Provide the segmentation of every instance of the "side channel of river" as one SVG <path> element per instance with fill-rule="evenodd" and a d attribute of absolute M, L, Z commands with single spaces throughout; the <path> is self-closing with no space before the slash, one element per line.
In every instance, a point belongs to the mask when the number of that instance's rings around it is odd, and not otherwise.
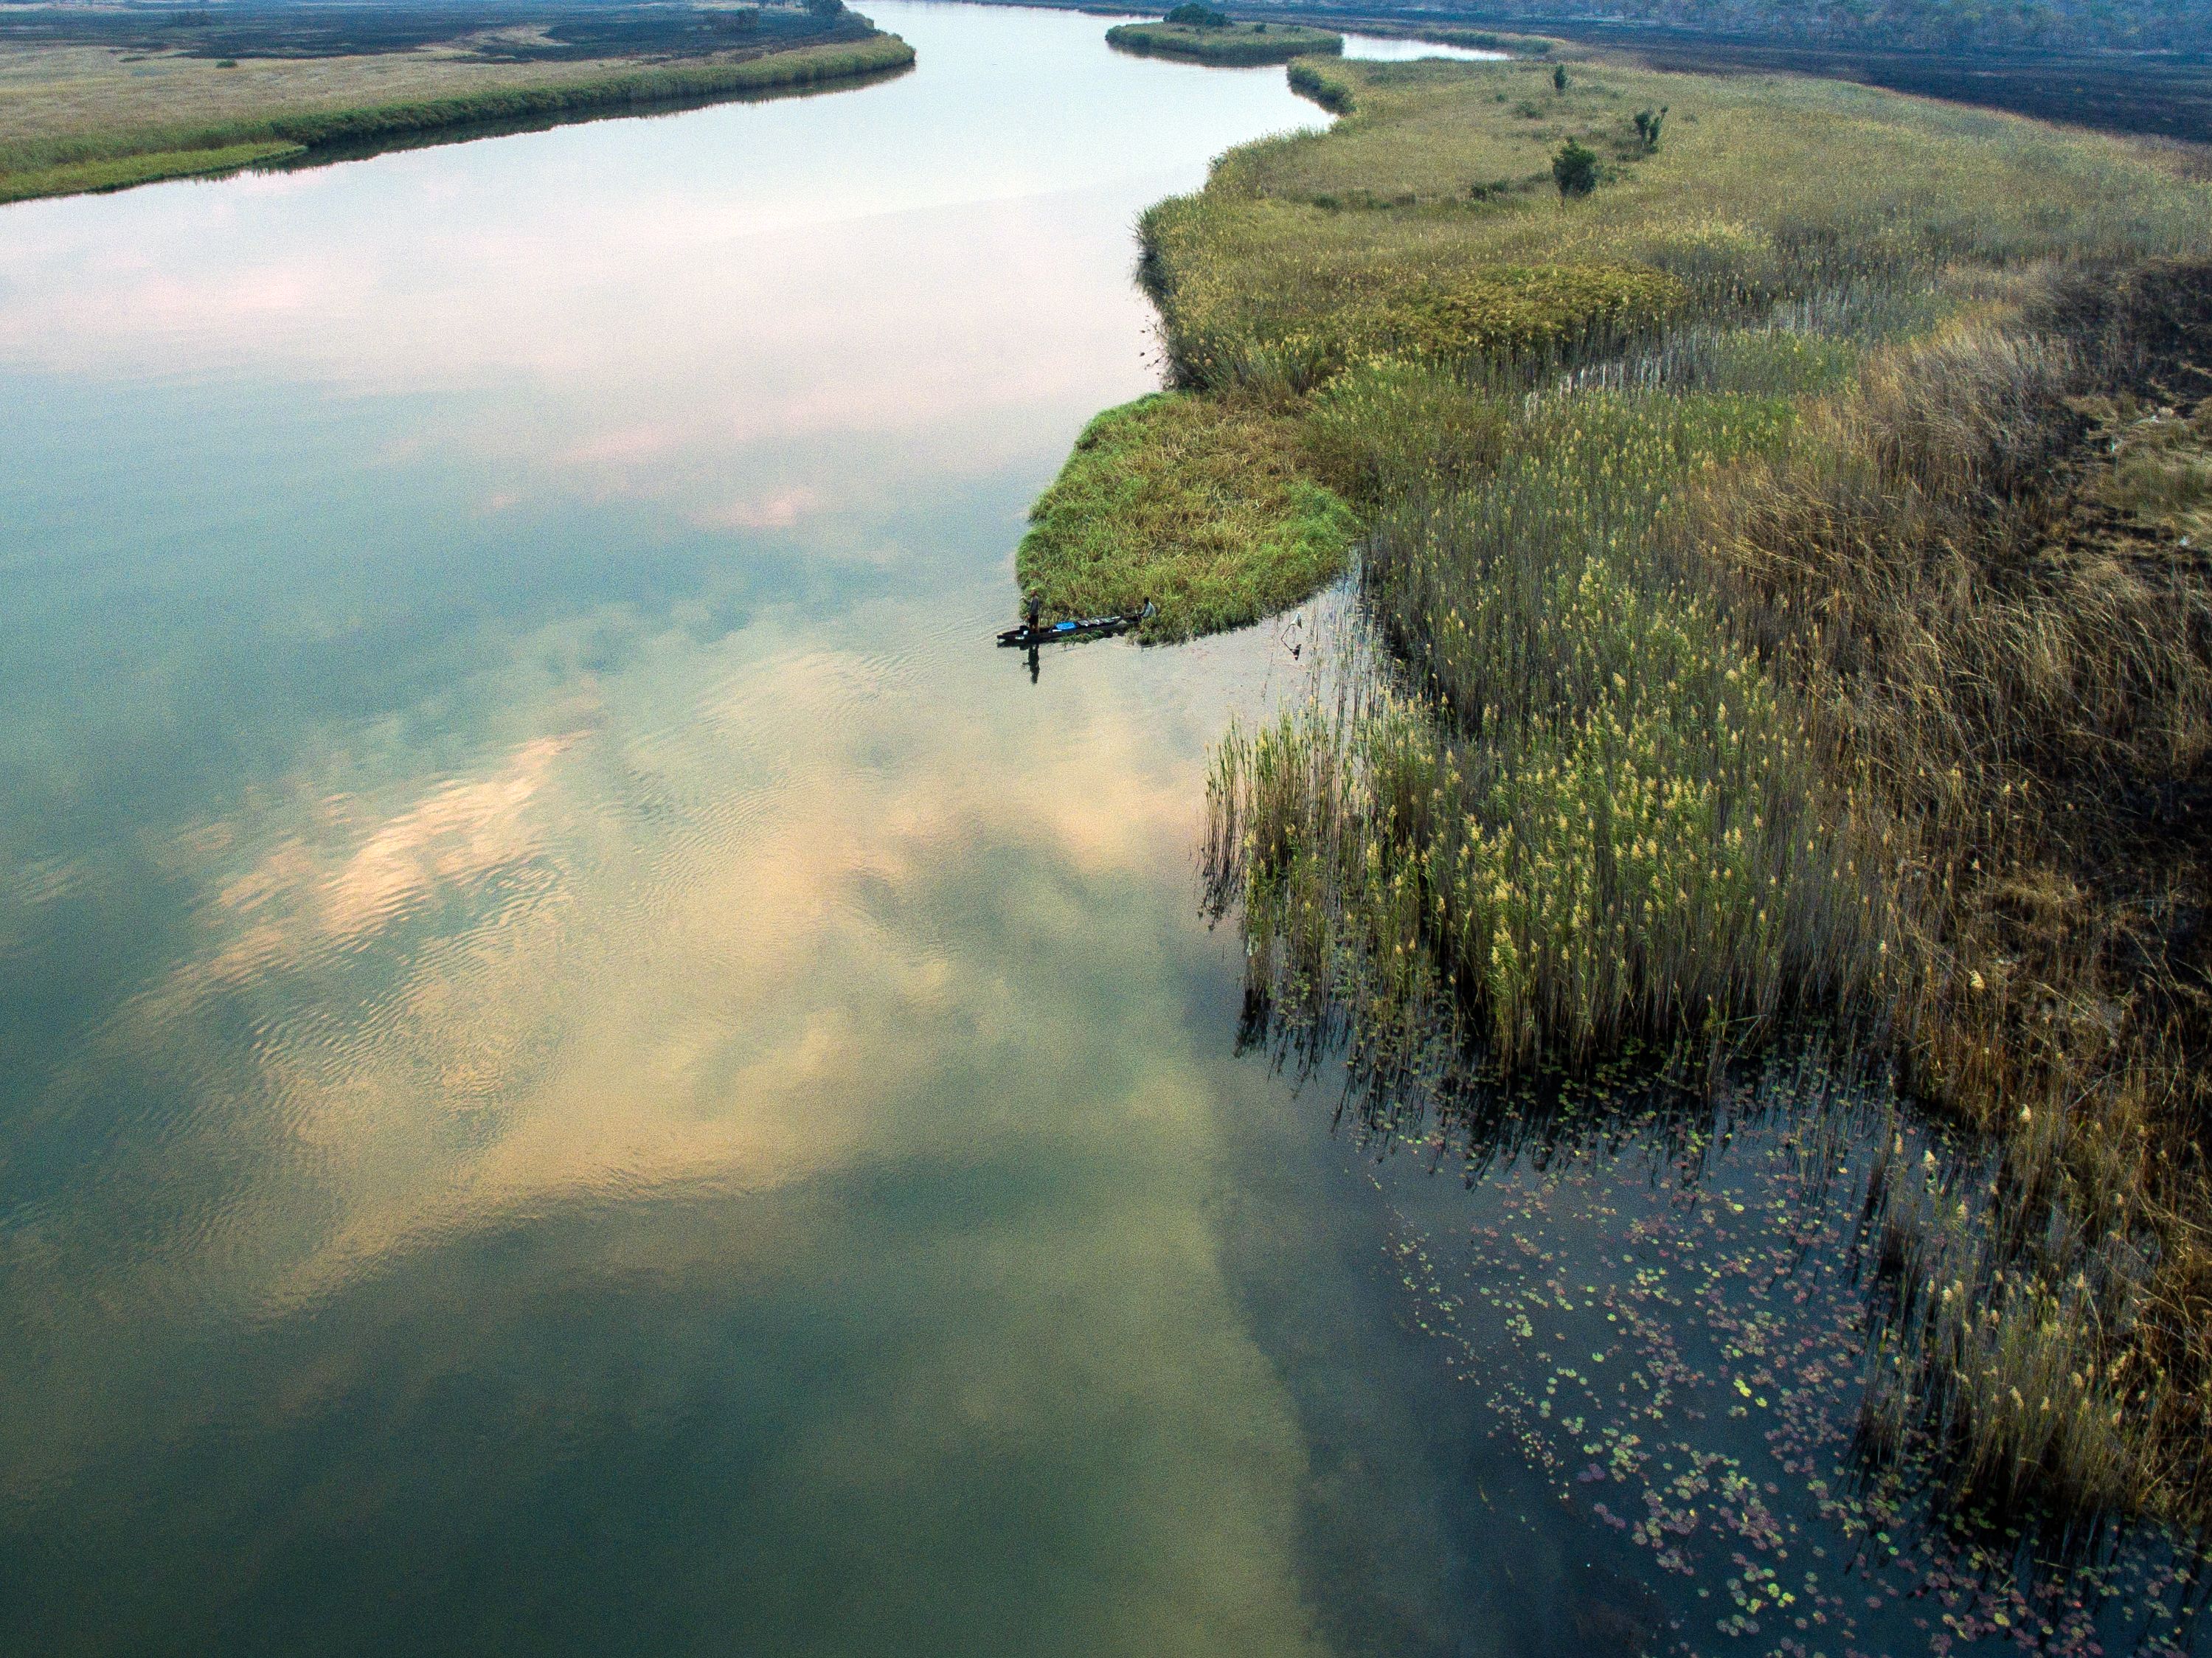
<path fill-rule="evenodd" d="M 1166 652 L 1103 644 L 1024 665 L 994 649 L 1024 513 L 1091 413 L 1157 384 L 1129 226 L 1229 144 L 1322 119 L 1272 70 L 1221 72 L 1113 55 L 1083 15 L 900 3 L 871 9 L 921 52 L 915 74 L 855 92 L 563 128 L 315 169 L 0 209 L 0 1651 L 137 1654 L 1440 1655 L 1920 1650 L 2022 1609 L 1953 1586 L 1954 1558 L 1874 1561 L 1832 1489 L 1856 1335 L 1838 1233 L 1869 1133 L 1809 1136 L 1754 1109 L 1731 1148 L 1650 1116 L 1467 1187 L 1457 1145 L 1364 1139 L 1234 1043 L 1238 949 L 1199 920 L 1194 863 L 1206 750 L 1227 719 L 1301 686 L 1303 621 Z"/>

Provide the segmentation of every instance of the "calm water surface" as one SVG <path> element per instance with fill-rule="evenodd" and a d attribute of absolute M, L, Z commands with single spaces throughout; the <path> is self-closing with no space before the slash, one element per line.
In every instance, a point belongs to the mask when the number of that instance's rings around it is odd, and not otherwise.
<path fill-rule="evenodd" d="M 1315 1567 L 1310 1438 L 1253 1301 L 1261 1278 L 1341 1278 L 1330 1343 L 1356 1341 L 1365 1245 L 1288 1244 L 1235 1171 L 1287 1136 L 1316 1193 L 1338 1191 L 1265 1068 L 1233 1061 L 1234 947 L 1196 923 L 1191 865 L 1205 744 L 1291 664 L 1273 629 L 1174 653 L 1099 647 L 1048 659 L 1038 684 L 994 648 L 1024 513 L 1090 414 L 1156 385 L 1146 308 L 1130 284 L 1133 216 L 1234 142 L 1320 120 L 1273 70 L 1225 74 L 1112 54 L 1080 16 L 884 5 L 923 67 L 888 85 L 0 210 L 0 1650 L 1288 1654 L 1324 1651 L 1352 1593 Z M 1457 1594 L 1425 1563 L 1395 1594 L 1455 1625 Z"/>

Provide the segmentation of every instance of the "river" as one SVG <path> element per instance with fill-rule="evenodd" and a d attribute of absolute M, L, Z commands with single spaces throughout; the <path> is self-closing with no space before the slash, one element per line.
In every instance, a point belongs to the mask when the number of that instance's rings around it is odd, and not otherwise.
<path fill-rule="evenodd" d="M 1291 661 L 1272 629 L 1176 653 L 1099 647 L 1049 657 L 1037 682 L 994 647 L 1024 513 L 1090 415 L 1157 384 L 1147 307 L 1130 283 L 1133 216 L 1234 142 L 1322 119 L 1273 70 L 1229 74 L 1110 53 L 1095 19 L 893 5 L 879 19 L 920 48 L 917 73 L 852 93 L 710 108 L 0 211 L 0 1649 L 12 1651 L 1292 1652 L 1322 1646 L 1298 1560 L 1302 1435 L 1225 1261 L 1231 1170 L 1281 1090 L 1232 1056 L 1234 946 L 1198 924 L 1191 869 L 1205 744 Z"/>
<path fill-rule="evenodd" d="M 1385 1147 L 1333 1123 L 1330 1096 L 1237 1052 L 1239 944 L 1200 919 L 1194 868 L 1206 749 L 1226 722 L 1303 684 L 1304 618 L 1172 650 L 1102 643 L 1024 663 L 997 649 L 1024 514 L 1090 415 L 1158 385 L 1150 312 L 1131 283 L 1133 216 L 1236 142 L 1322 121 L 1273 69 L 1220 72 L 1108 52 L 1102 18 L 893 3 L 869 9 L 920 50 L 915 73 L 860 90 L 562 127 L 345 163 L 0 209 L 0 1651 L 99 1654 L 1453 1655 L 1551 1658 L 1716 1636 L 1703 1598 L 1536 1452 L 1561 1356 L 1467 1329 L 1456 1250 L 1491 1297 L 1515 1282 L 1494 1243 L 1612 1282 L 1612 1223 L 1650 1260 L 1804 1173 L 1781 1129 L 1734 1187 L 1703 1196 L 1703 1156 L 1584 1157 L 1585 1196 L 1534 1215 L 1557 1178 L 1437 1179 L 1442 1142 Z"/>

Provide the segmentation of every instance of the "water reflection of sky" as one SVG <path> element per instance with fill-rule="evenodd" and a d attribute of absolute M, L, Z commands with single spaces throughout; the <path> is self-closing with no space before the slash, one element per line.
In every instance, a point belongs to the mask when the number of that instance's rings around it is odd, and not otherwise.
<path fill-rule="evenodd" d="M 1321 1646 L 1297 1558 L 1304 1450 L 1291 1408 L 1236 1304 L 1217 1220 L 1227 1122 L 1276 1096 L 1224 1052 L 1233 981 L 1192 916 L 1188 862 L 1205 742 L 1278 654 L 1268 634 L 1163 657 L 1116 648 L 1054 659 L 1036 688 L 989 646 L 1024 510 L 1087 416 L 1153 383 L 1146 312 L 1128 283 L 1133 215 L 1235 140 L 1318 118 L 1270 71 L 1224 76 L 1107 53 L 1093 19 L 885 7 L 924 54 L 919 74 L 853 94 L 604 123 L 309 171 L 17 207 L 0 215 L 0 408 L 15 446 L 0 478 L 0 1044 L 9 1056 L 0 1148 L 0 1416 L 8 1420 L 0 1643 L 114 1649 L 1295 1652 Z"/>

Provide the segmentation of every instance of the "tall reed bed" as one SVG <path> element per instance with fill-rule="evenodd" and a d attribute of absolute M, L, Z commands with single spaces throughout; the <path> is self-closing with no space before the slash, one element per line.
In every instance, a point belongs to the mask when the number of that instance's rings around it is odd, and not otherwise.
<path fill-rule="evenodd" d="M 1899 1052 L 1908 1084 L 1986 1131 L 1994 1164 L 1987 1191 L 1899 1196 L 1882 1225 L 1910 1245 L 1876 1405 L 1934 1423 L 1966 1486 L 2004 1495 L 2031 1488 L 2062 1506 L 2201 1509 L 2212 1493 L 2212 1251 L 2207 1248 L 2203 1135 L 2212 1121 L 2202 956 L 2193 920 L 2207 871 L 2203 830 L 2185 805 L 2212 779 L 2212 571 L 2154 521 L 2098 512 L 2127 446 L 2091 429 L 2099 403 L 2130 387 L 2185 381 L 2212 353 L 2212 264 L 2150 262 L 2127 274 L 2059 272 L 1988 301 L 1920 341 L 1870 359 L 1846 392 L 1815 406 L 1798 452 L 1705 491 L 1697 507 L 1699 542 L 1733 589 L 1735 624 L 1785 681 L 1804 686 L 1803 725 L 1823 763 L 1894 831 Z"/>
<path fill-rule="evenodd" d="M 1311 465 L 1370 513 L 1362 593 L 1385 651 L 1380 672 L 1220 749 L 1208 796 L 1212 896 L 1245 917 L 1254 1005 L 1285 1026 L 1352 1038 L 1356 1068 L 1377 1089 L 1437 1088 L 1463 1071 L 1585 1067 L 1636 1038 L 1711 1063 L 1802 1013 L 1897 1055 L 1910 1089 L 1985 1133 L 1983 1175 L 1892 1171 L 1871 1220 L 1887 1289 L 1867 1419 L 1869 1447 L 1932 1449 L 1952 1495 L 2085 1521 L 2111 1511 L 2202 1514 L 2212 1498 L 2212 1259 L 2203 1233 L 2209 1000 L 2175 961 L 2212 863 L 2157 805 L 2212 788 L 2212 579 L 2203 559 L 2170 554 L 2194 477 L 2193 424 L 2112 411 L 2212 360 L 2212 196 L 2130 146 L 1827 85 L 1670 81 L 1669 146 L 1579 204 L 1430 202 L 1348 212 L 1300 197 L 1357 176 L 1385 202 L 1400 156 L 1434 179 L 1454 120 L 1496 122 L 1478 75 L 1391 77 L 1340 65 L 1356 115 L 1329 137 L 1261 146 L 1224 161 L 1206 193 L 1157 209 L 1146 236 L 1171 348 L 1196 385 L 1256 386 L 1304 408 Z M 1565 302 L 1537 338 L 1390 324 L 1489 277 L 1542 293 L 1538 271 L 1654 272 L 1667 297 L 1633 312 Z M 2124 483 L 2099 432 L 2156 429 L 2158 489 Z M 2165 516 L 2108 525 L 2138 495 Z"/>
<path fill-rule="evenodd" d="M 2066 1206 L 2007 1203 L 2003 1175 L 1981 1157 L 1947 1165 L 1929 1151 L 1916 1163 L 1894 1138 L 1878 1160 L 1869 1196 L 1868 1225 L 1880 1317 L 1861 1421 L 1861 1444 L 1877 1459 L 1895 1463 L 1927 1450 L 1954 1505 L 2001 1514 L 2040 1509 L 2078 1527 L 2135 1510 L 2169 1481 L 2154 1423 L 2172 1412 L 2166 1378 L 2144 1358 L 2142 1336 L 2152 1311 L 2157 1264 L 2125 1226 L 2086 1236 Z M 2043 1219 L 2039 1235 L 1994 1246 L 1986 1228 L 1992 1215 L 2015 1224 L 2028 1213 Z"/>
<path fill-rule="evenodd" d="M 1441 1018 L 1455 1040 L 1479 1038 L 1491 1063 L 1519 1067 L 1562 1055 L 1585 1062 L 1633 1035 L 1669 1039 L 1693 1031 L 1712 1049 L 1731 1050 L 1790 1009 L 1856 999 L 1881 981 L 1880 883 L 1860 866 L 1803 742 L 1758 661 L 1729 637 L 1709 586 L 1674 550 L 1693 481 L 1747 453 L 1786 449 L 1793 422 L 1787 405 L 1766 398 L 1572 392 L 1519 402 L 1465 393 L 1456 429 L 1472 435 L 1471 452 L 1444 456 L 1382 501 L 1368 547 L 1363 593 L 1407 671 L 1401 682 L 1324 721 L 1310 711 L 1223 747 L 1210 798 L 1216 895 L 1244 905 L 1256 992 L 1312 1020 L 1321 998 L 1356 1005 L 1366 1055 L 1383 1071 L 1415 1062 L 1410 1032 Z M 1401 369 L 1335 393 L 1321 422 L 1395 423 L 1376 407 L 1392 391 L 1413 393 L 1397 414 L 1413 427 L 1449 398 Z"/>

